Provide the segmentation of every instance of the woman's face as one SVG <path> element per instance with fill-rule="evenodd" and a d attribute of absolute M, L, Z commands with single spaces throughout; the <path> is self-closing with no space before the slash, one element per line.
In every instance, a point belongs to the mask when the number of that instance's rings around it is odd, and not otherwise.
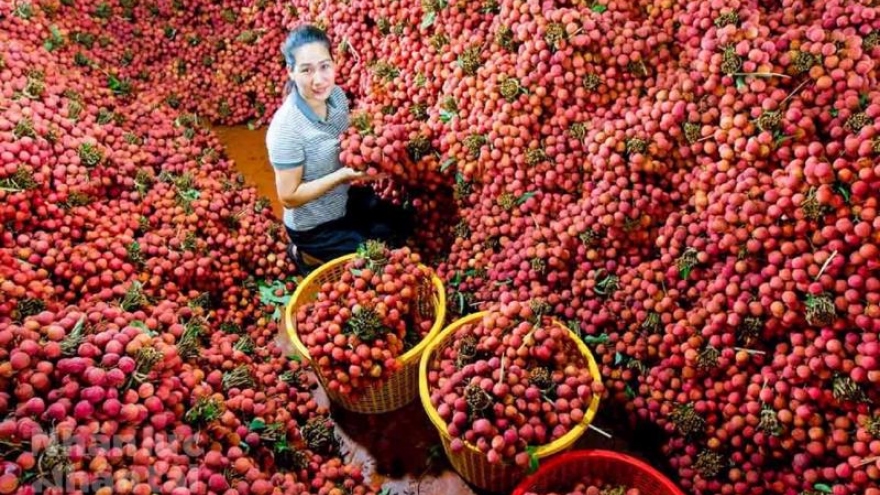
<path fill-rule="evenodd" d="M 307 100 L 320 101 L 326 101 L 335 86 L 335 65 L 327 48 L 321 43 L 316 42 L 301 46 L 294 51 L 295 67 L 288 73 L 295 84 L 300 95 Z"/>

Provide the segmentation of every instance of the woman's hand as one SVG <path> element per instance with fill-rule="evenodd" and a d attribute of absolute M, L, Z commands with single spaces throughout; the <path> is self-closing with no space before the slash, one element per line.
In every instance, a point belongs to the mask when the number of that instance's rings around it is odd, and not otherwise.
<path fill-rule="evenodd" d="M 285 207 L 294 208 L 304 205 L 322 196 L 338 185 L 350 183 L 356 181 L 378 180 L 381 176 L 368 175 L 347 167 L 341 168 L 332 173 L 308 182 L 303 181 L 303 167 L 298 167 L 290 170 L 276 171 L 276 185 L 280 201 Z"/>
<path fill-rule="evenodd" d="M 349 167 L 343 167 L 336 172 L 338 176 L 340 183 L 348 183 L 358 179 L 358 178 L 364 174 Z"/>
<path fill-rule="evenodd" d="M 337 172 L 339 175 L 342 182 L 348 183 L 356 181 L 375 181 L 387 178 L 387 174 L 381 174 L 369 175 L 363 172 L 357 171 L 349 167 L 343 167 Z"/>
<path fill-rule="evenodd" d="M 378 181 L 386 179 L 390 176 L 384 173 L 370 174 L 363 173 L 357 180 L 363 182 Z"/>

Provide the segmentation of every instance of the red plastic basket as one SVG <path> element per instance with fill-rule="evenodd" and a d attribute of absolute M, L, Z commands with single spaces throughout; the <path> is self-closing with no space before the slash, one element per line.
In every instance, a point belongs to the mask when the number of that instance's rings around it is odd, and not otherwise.
<path fill-rule="evenodd" d="M 564 494 L 585 477 L 598 476 L 607 484 L 616 485 L 624 485 L 630 488 L 638 488 L 643 495 L 684 495 L 683 491 L 662 474 L 642 461 L 626 455 L 606 450 L 581 450 L 561 454 L 541 465 L 536 472 L 523 479 L 511 495 L 524 495 L 528 492 L 547 493 L 551 491 Z"/>

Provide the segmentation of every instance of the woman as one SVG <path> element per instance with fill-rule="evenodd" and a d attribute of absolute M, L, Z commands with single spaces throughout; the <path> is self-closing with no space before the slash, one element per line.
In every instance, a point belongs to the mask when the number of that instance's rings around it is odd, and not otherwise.
<path fill-rule="evenodd" d="M 274 115 L 267 131 L 268 156 L 275 172 L 278 198 L 284 207 L 283 219 L 291 242 L 290 253 L 303 273 L 314 267 L 306 265 L 304 258 L 313 258 L 317 263 L 355 252 L 358 246 L 367 239 L 378 239 L 397 246 L 411 232 L 412 222 L 408 215 L 386 203 L 379 201 L 370 187 L 351 187 L 352 183 L 375 180 L 382 177 L 370 176 L 341 165 L 339 159 L 340 146 L 339 137 L 349 127 L 349 101 L 342 89 L 335 84 L 336 68 L 332 58 L 330 41 L 323 31 L 311 25 L 304 25 L 292 31 L 282 46 L 289 77 L 284 102 Z"/>

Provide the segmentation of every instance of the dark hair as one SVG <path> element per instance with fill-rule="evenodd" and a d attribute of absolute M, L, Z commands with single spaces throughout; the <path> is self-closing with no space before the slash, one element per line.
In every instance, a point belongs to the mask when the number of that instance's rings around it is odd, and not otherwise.
<path fill-rule="evenodd" d="M 294 52 L 299 48 L 305 45 L 313 43 L 320 43 L 332 54 L 330 41 L 325 31 L 311 24 L 303 24 L 292 30 L 282 44 L 281 50 L 288 68 L 291 69 L 295 66 L 295 59 Z M 286 98 L 293 90 L 295 86 L 294 82 L 288 78 L 284 90 L 283 97 Z"/>
<path fill-rule="evenodd" d="M 316 26 L 309 24 L 304 24 L 291 31 L 282 45 L 281 50 L 287 65 L 291 69 L 295 64 L 295 59 L 294 54 L 295 50 L 305 45 L 313 43 L 320 43 L 325 46 L 329 53 L 331 50 L 331 43 L 326 33 Z"/>

